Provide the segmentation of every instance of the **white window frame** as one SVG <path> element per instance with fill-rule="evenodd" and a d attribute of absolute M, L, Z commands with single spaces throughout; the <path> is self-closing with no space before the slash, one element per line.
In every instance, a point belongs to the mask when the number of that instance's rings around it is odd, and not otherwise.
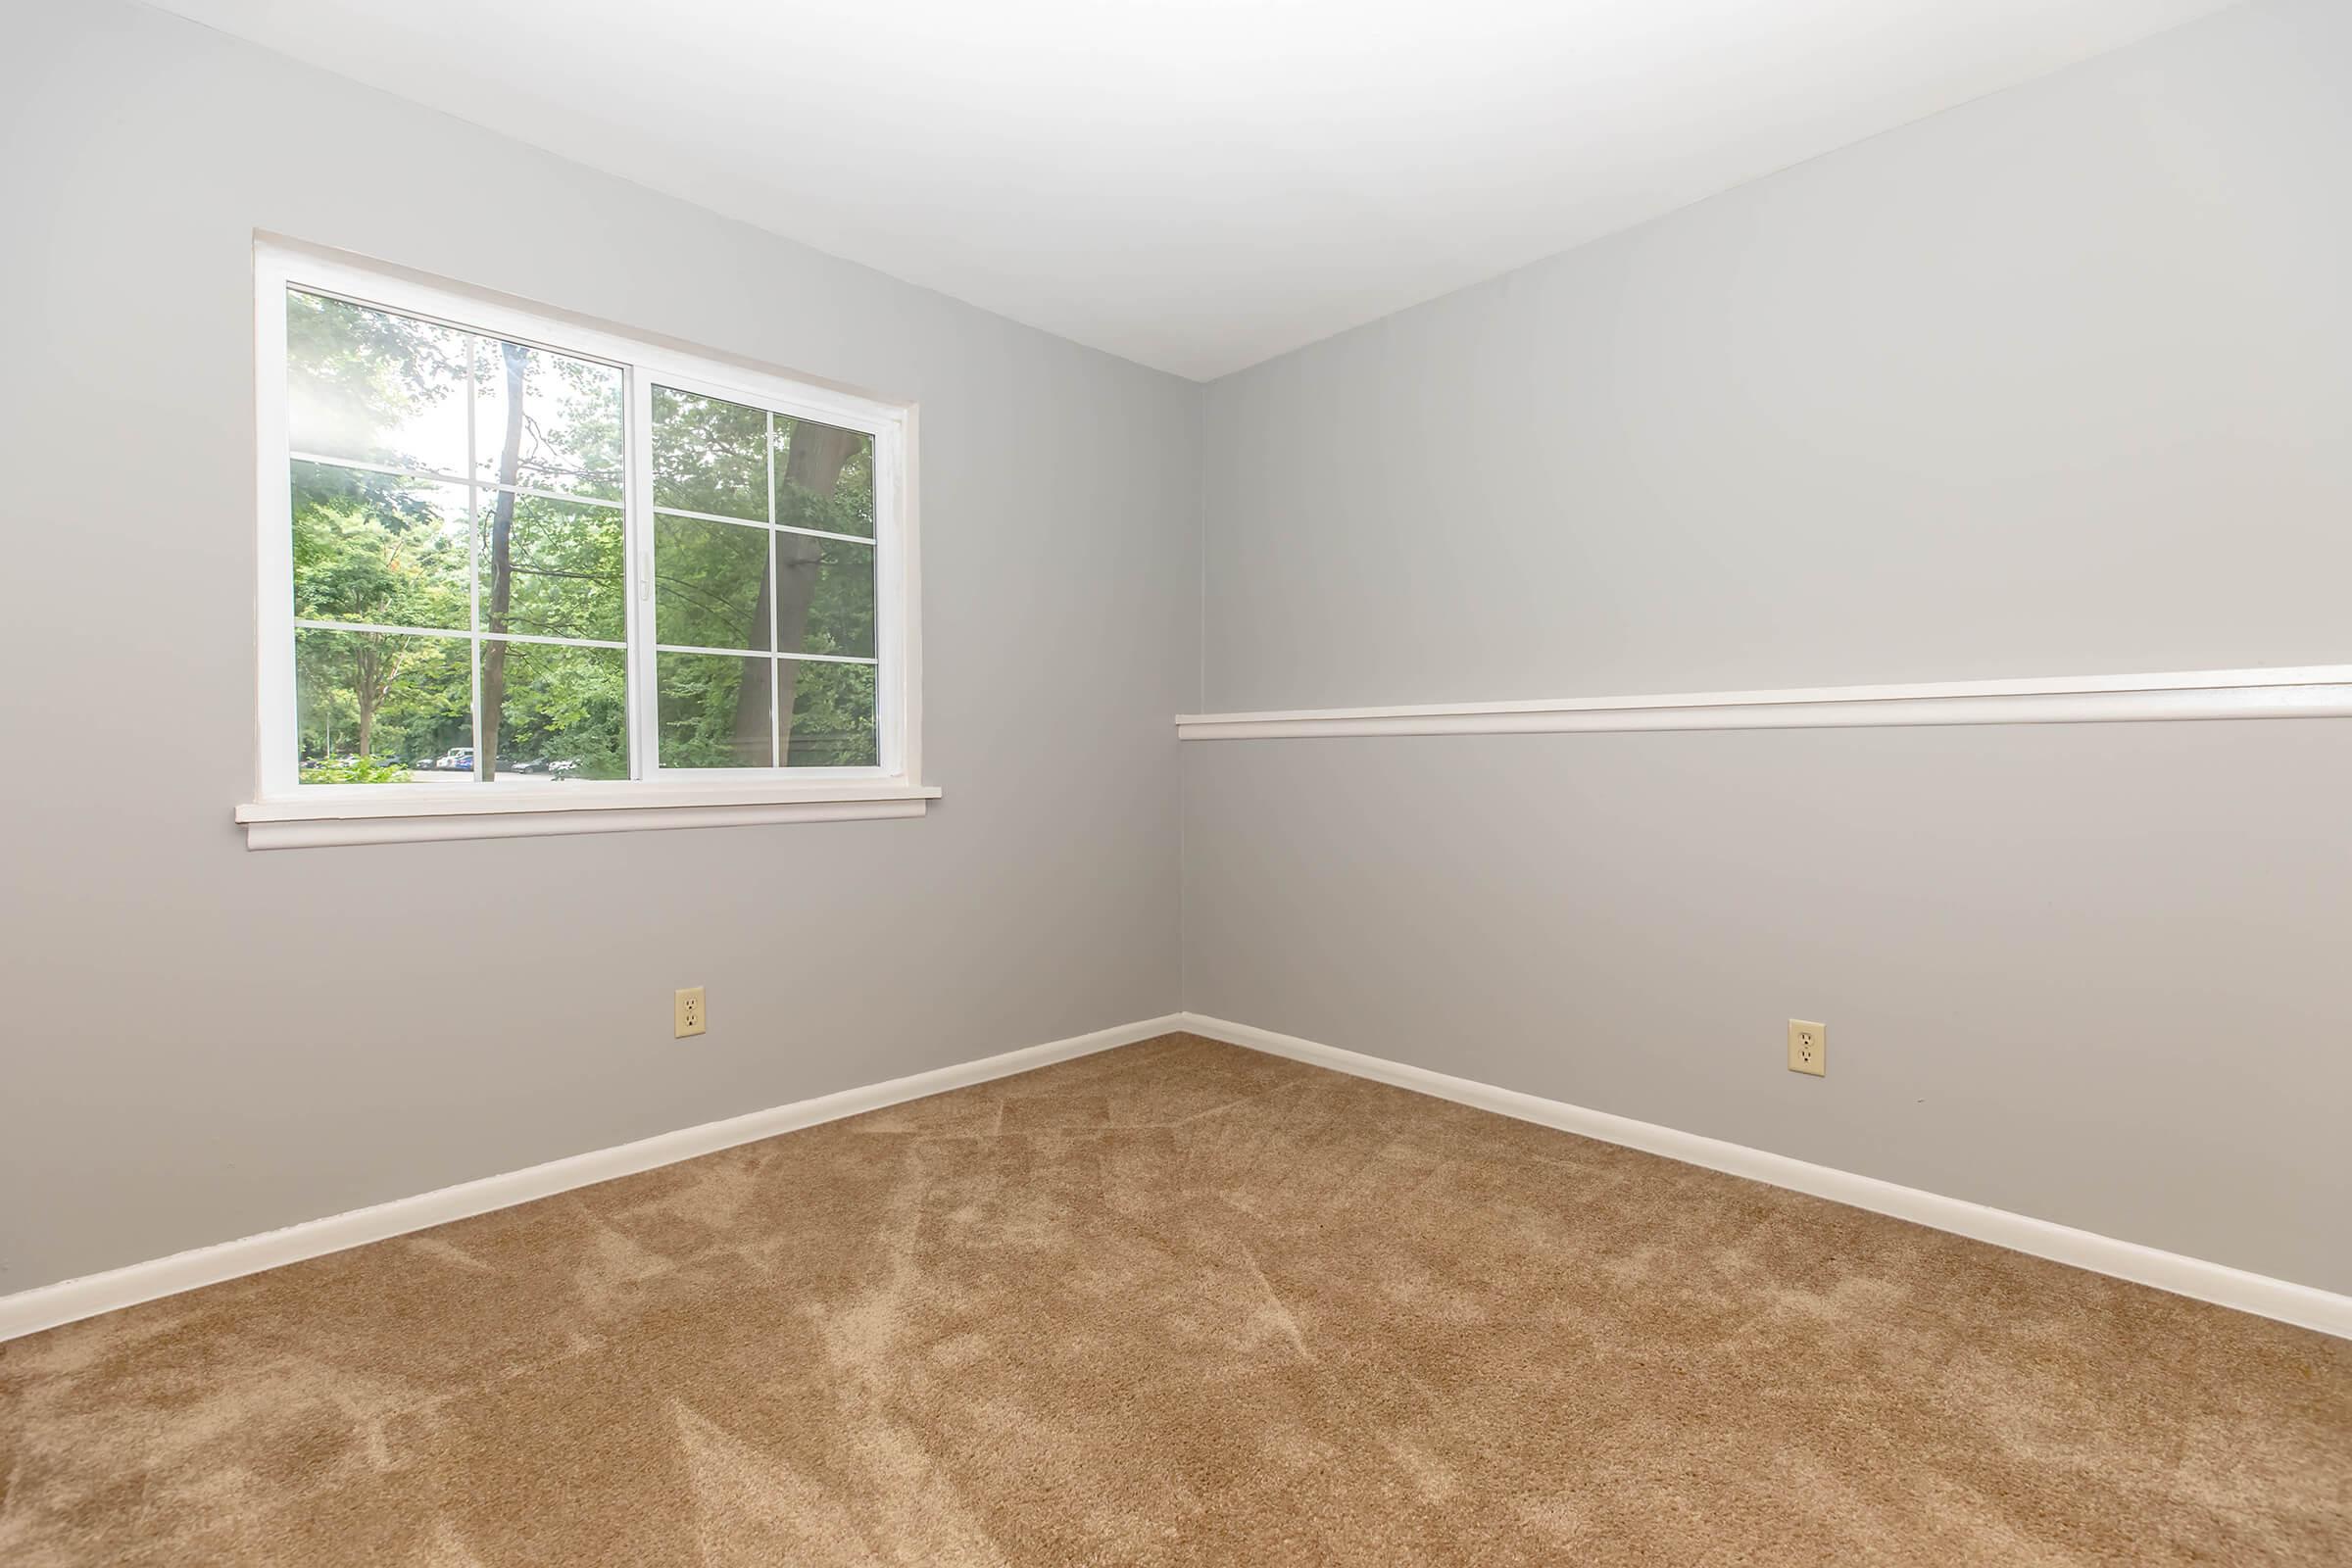
<path fill-rule="evenodd" d="M 921 784 L 918 582 L 912 453 L 915 410 L 588 324 L 406 271 L 281 241 L 258 239 L 255 247 L 258 655 L 256 799 L 236 808 L 252 848 L 918 815 L 941 791 Z M 290 502 L 288 438 L 286 292 L 303 290 L 618 368 L 624 402 L 626 654 L 631 777 L 622 781 L 304 785 L 299 778 Z M 652 391 L 655 384 L 862 432 L 873 436 L 877 767 L 662 768 L 654 687 Z M 434 476 L 478 484 L 478 475 Z"/>

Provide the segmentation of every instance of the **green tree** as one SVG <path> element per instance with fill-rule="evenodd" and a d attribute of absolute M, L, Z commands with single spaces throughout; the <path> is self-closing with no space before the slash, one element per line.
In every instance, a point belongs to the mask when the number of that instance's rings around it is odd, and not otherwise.
<path fill-rule="evenodd" d="M 618 376 L 611 368 L 298 292 L 288 297 L 289 400 L 295 449 L 399 468 L 428 468 L 474 481 L 478 490 L 331 463 L 297 462 L 289 478 L 298 618 L 468 633 L 478 595 L 482 631 L 617 642 L 625 638 L 625 537 L 617 508 L 584 504 L 620 499 Z M 472 649 L 453 638 L 305 629 L 296 637 L 303 754 L 323 757 L 355 743 L 367 755 L 427 755 L 474 741 Z M 482 641 L 481 777 L 496 777 L 503 751 L 561 752 L 592 776 L 626 776 L 626 706 L 590 698 L 626 687 L 618 651 L 569 650 L 533 661 L 529 680 L 513 673 L 531 646 L 490 636 Z M 467 476 L 467 417 L 475 418 L 481 464 Z M 560 492 L 581 501 L 520 495 L 502 485 Z M 467 578 L 478 560 L 479 595 Z M 355 782 L 373 773 L 342 769 Z"/>
<path fill-rule="evenodd" d="M 596 499 L 618 500 L 621 482 L 621 427 L 618 377 L 607 368 L 508 343 L 485 344 L 476 364 L 476 397 L 495 387 L 489 404 L 500 416 L 490 476 L 498 488 L 484 492 L 481 603 L 484 632 L 619 641 L 626 635 L 625 532 L 617 510 L 515 493 L 515 485 Z M 619 658 L 577 651 L 564 660 L 524 651 L 539 647 L 493 636 L 482 643 L 479 774 L 494 780 L 510 742 L 518 751 L 558 748 L 592 776 L 626 776 L 625 704 L 613 709 L 552 685 L 548 672 L 558 669 L 601 691 L 626 666 Z M 528 683 L 511 681 L 512 669 L 528 659 L 536 674 Z"/>
<path fill-rule="evenodd" d="M 314 462 L 295 462 L 288 475 L 295 614 L 297 618 L 464 630 L 466 624 L 466 564 L 462 492 L 391 474 Z M 407 455 L 389 447 L 383 435 L 445 404 L 464 383 L 463 361 L 453 361 L 452 333 L 423 323 L 296 292 L 288 297 L 289 389 L 297 446 L 322 447 L 338 455 L 399 466 Z M 297 684 L 305 699 L 299 724 L 303 751 L 323 756 L 336 751 L 338 725 L 363 757 L 376 756 L 378 719 L 423 669 L 446 683 L 449 650 L 430 639 L 366 631 L 305 631 L 296 638 Z"/>
<path fill-rule="evenodd" d="M 624 777 L 628 769 L 626 662 L 622 651 L 514 639 L 622 643 L 628 628 L 626 530 L 617 504 L 622 494 L 619 373 L 609 367 L 297 292 L 288 300 L 289 388 L 294 449 L 333 461 L 297 461 L 289 477 L 296 616 L 352 630 L 301 629 L 296 650 L 303 757 L 422 758 L 476 741 L 476 774 L 490 780 L 531 759 L 571 761 L 589 777 Z M 663 763 L 682 766 L 769 765 L 771 701 L 780 704 L 786 758 L 796 765 L 874 761 L 873 668 L 773 655 L 874 655 L 873 442 L 867 435 L 657 387 L 653 438 L 658 507 L 764 524 L 772 502 L 777 522 L 845 537 L 770 534 L 762 527 L 662 514 L 653 517 L 656 639 L 663 644 L 746 651 L 742 657 L 661 654 L 656 669 Z M 314 779 L 375 780 L 378 767 L 313 767 Z M 353 463 L 449 475 L 444 481 L 375 471 Z"/>
<path fill-rule="evenodd" d="M 657 640 L 666 644 L 766 651 L 772 612 L 775 650 L 786 654 L 874 655 L 874 547 L 782 532 L 775 536 L 772 566 L 764 534 L 736 525 L 666 516 L 656 520 Z M 775 417 L 771 451 L 768 416 L 746 406 L 657 388 L 653 402 L 656 502 L 659 507 L 764 521 L 772 464 L 776 522 L 870 540 L 873 533 L 873 438 L 811 420 Z M 771 696 L 779 704 L 787 757 L 794 763 L 858 764 L 873 761 L 872 669 L 753 658 L 665 655 L 660 660 L 663 762 L 688 767 L 769 765 Z"/>

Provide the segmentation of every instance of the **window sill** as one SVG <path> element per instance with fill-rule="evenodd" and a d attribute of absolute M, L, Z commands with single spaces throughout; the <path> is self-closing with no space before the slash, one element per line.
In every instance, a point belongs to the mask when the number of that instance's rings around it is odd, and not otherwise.
<path fill-rule="evenodd" d="M 269 800 L 237 806 L 235 819 L 245 827 L 249 851 L 408 842 L 923 816 L 940 788 L 879 781 L 858 781 L 797 787 L 766 784 L 672 786 L 584 783 L 535 787 L 525 792 L 504 793 L 498 784 L 462 794 L 391 797 L 366 794 L 367 785 L 323 799 Z"/>

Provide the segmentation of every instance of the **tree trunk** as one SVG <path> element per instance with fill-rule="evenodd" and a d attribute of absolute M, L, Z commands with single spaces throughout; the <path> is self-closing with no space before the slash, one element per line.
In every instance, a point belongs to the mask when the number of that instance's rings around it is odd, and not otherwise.
<path fill-rule="evenodd" d="M 372 648 L 363 648 L 357 662 L 358 678 L 355 683 L 358 706 L 358 754 L 364 758 L 372 758 L 372 729 L 375 711 L 380 700 L 378 681 L 380 658 Z M 328 749 L 331 761 L 331 734 Z"/>
<path fill-rule="evenodd" d="M 803 536 L 778 533 L 776 559 L 780 584 L 776 619 L 779 650 L 798 650 L 803 644 L 825 541 Z M 775 664 L 779 720 L 779 765 L 783 764 L 789 752 L 799 662 L 779 660 Z"/>
<path fill-rule="evenodd" d="M 742 662 L 743 671 L 739 688 L 732 750 L 738 766 L 767 766 L 773 763 L 769 710 L 772 660 L 747 658 Z M 770 614 L 772 581 L 768 567 L 764 563 L 752 623 L 764 638 Z"/>
<path fill-rule="evenodd" d="M 756 613 L 763 623 L 773 599 L 777 650 L 790 653 L 801 648 L 816 582 L 823 540 L 780 532 L 774 536 L 773 572 L 764 569 Z M 772 685 L 778 713 L 778 740 L 789 743 L 797 667 L 792 662 L 748 661 L 738 706 L 735 746 L 738 758 L 751 765 L 782 764 L 782 757 L 770 757 L 767 725 Z M 842 470 L 864 438 L 858 433 L 803 420 L 793 429 L 786 466 L 776 487 L 779 500 L 790 488 L 830 497 Z"/>
<path fill-rule="evenodd" d="M 479 719 L 480 752 L 476 760 L 478 779 L 495 781 L 506 685 L 507 642 L 486 639 L 482 646 L 482 671 Z M 491 536 L 491 592 L 484 631 L 507 632 L 512 593 L 512 530 L 516 498 L 511 489 L 495 491 Z M 502 344 L 507 410 L 496 478 L 502 486 L 516 483 L 523 419 L 524 350 L 515 344 Z"/>

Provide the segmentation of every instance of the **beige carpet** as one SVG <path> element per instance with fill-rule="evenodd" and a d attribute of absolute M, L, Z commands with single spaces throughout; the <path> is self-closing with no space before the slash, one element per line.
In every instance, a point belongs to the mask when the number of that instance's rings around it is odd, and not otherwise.
<path fill-rule="evenodd" d="M 2352 1346 L 1779 1191 L 1198 1039 L 1170 1037 L 202 1291 L 0 1347 L 0 1563 L 44 1564 L 2352 1564 Z"/>

